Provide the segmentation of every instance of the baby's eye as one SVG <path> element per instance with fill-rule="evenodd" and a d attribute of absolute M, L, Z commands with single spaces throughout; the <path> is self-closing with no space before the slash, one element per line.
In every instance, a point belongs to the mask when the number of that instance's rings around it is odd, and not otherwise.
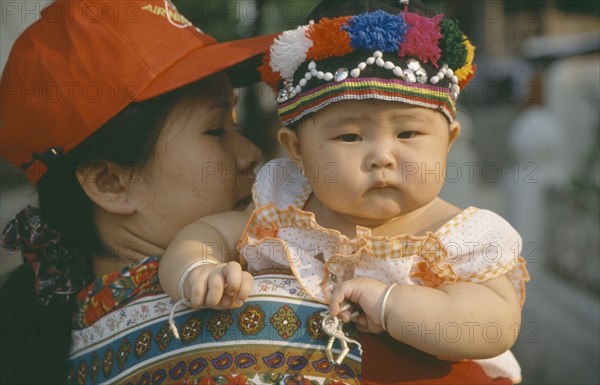
<path fill-rule="evenodd" d="M 416 135 L 416 131 L 405 131 L 398 134 L 398 138 L 403 139 L 408 139 L 412 138 Z"/>
<path fill-rule="evenodd" d="M 219 137 L 224 135 L 225 131 L 223 128 L 218 128 L 210 130 L 209 130 L 205 132 L 207 135 Z"/>
<path fill-rule="evenodd" d="M 356 142 L 361 140 L 361 138 L 359 135 L 353 134 L 344 134 L 339 136 L 335 139 L 338 139 L 345 142 Z"/>

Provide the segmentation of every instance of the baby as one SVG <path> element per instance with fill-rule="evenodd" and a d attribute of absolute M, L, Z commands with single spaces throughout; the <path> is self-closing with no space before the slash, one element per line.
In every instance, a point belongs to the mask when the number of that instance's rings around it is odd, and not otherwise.
<path fill-rule="evenodd" d="M 355 322 L 359 330 L 369 333 L 387 332 L 390 337 L 445 360 L 494 358 L 477 361 L 491 377 L 505 377 L 519 383 L 521 370 L 508 349 L 515 342 L 524 296 L 524 282 L 529 279 L 520 254 L 521 240 L 516 231 L 497 214 L 473 207 L 462 210 L 438 197 L 443 185 L 447 155 L 460 132 L 460 124 L 455 120 L 456 98 L 473 75 L 473 47 L 454 22 L 439 16 L 427 17 L 406 10 L 393 14 L 380 10 L 357 15 L 328 18 L 283 33 L 274 43 L 261 70 L 264 81 L 276 88 L 279 113 L 284 126 L 277 135 L 289 158 L 267 162 L 258 173 L 253 192 L 254 206 L 245 212 L 229 212 L 206 217 L 186 227 L 168 248 L 160 265 L 160 281 L 167 293 L 194 308 L 207 307 L 218 309 L 239 307 L 250 294 L 253 273 L 276 270 L 291 270 L 308 296 L 330 306 L 330 313 L 344 322 Z M 453 325 L 452 338 L 429 338 L 408 328 L 411 324 L 429 331 Z M 474 326 L 497 325 L 497 339 L 473 330 Z M 238 247 L 242 263 L 228 262 L 227 251 Z"/>

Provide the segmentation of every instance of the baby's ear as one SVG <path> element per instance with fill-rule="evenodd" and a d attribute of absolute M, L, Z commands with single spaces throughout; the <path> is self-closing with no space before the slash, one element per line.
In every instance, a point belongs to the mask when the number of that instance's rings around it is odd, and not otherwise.
<path fill-rule="evenodd" d="M 449 152 L 453 144 L 456 140 L 460 134 L 461 130 L 461 128 L 460 123 L 456 120 L 454 120 L 449 126 L 449 137 L 448 152 Z"/>
<path fill-rule="evenodd" d="M 302 167 L 302 157 L 300 145 L 297 132 L 287 127 L 281 127 L 278 132 L 278 138 L 279 142 L 285 149 L 288 154 L 288 156 L 297 166 Z"/>
<path fill-rule="evenodd" d="M 77 179 L 86 195 L 97 205 L 106 211 L 119 214 L 131 214 L 135 212 L 136 208 L 132 200 L 129 196 L 129 185 L 131 178 L 131 169 L 105 161 L 101 161 L 96 163 L 81 167 L 76 172 Z"/>

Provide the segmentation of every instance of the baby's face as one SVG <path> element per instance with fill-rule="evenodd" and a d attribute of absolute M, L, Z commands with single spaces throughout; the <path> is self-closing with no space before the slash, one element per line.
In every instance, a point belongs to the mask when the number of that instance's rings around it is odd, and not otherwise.
<path fill-rule="evenodd" d="M 458 123 L 450 124 L 441 113 L 430 109 L 400 103 L 368 100 L 370 101 L 344 101 L 333 104 L 307 118 L 300 128 L 298 134 L 299 151 L 305 172 L 318 199 L 332 210 L 357 219 L 357 223 L 386 221 L 426 205 L 437 197 L 443 185 L 447 155 L 452 143 L 460 131 Z"/>

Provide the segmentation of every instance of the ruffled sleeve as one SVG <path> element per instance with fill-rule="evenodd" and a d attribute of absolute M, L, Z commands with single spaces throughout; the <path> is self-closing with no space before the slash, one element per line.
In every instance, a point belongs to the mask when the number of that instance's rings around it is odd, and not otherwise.
<path fill-rule="evenodd" d="M 471 207 L 460 214 L 444 225 L 437 233 L 447 249 L 447 259 L 457 276 L 457 282 L 484 282 L 502 275 L 506 275 L 513 285 L 522 304 L 525 300 L 525 283 L 530 279 L 524 261 L 521 256 L 522 240 L 519 234 L 509 223 L 496 213 Z"/>
<path fill-rule="evenodd" d="M 306 177 L 302 173 L 300 169 L 290 160 L 286 158 L 279 158 L 267 162 L 259 171 L 253 189 L 253 200 L 256 208 L 272 203 L 280 209 L 286 209 L 290 206 L 297 208 L 303 207 L 312 191 Z"/>

